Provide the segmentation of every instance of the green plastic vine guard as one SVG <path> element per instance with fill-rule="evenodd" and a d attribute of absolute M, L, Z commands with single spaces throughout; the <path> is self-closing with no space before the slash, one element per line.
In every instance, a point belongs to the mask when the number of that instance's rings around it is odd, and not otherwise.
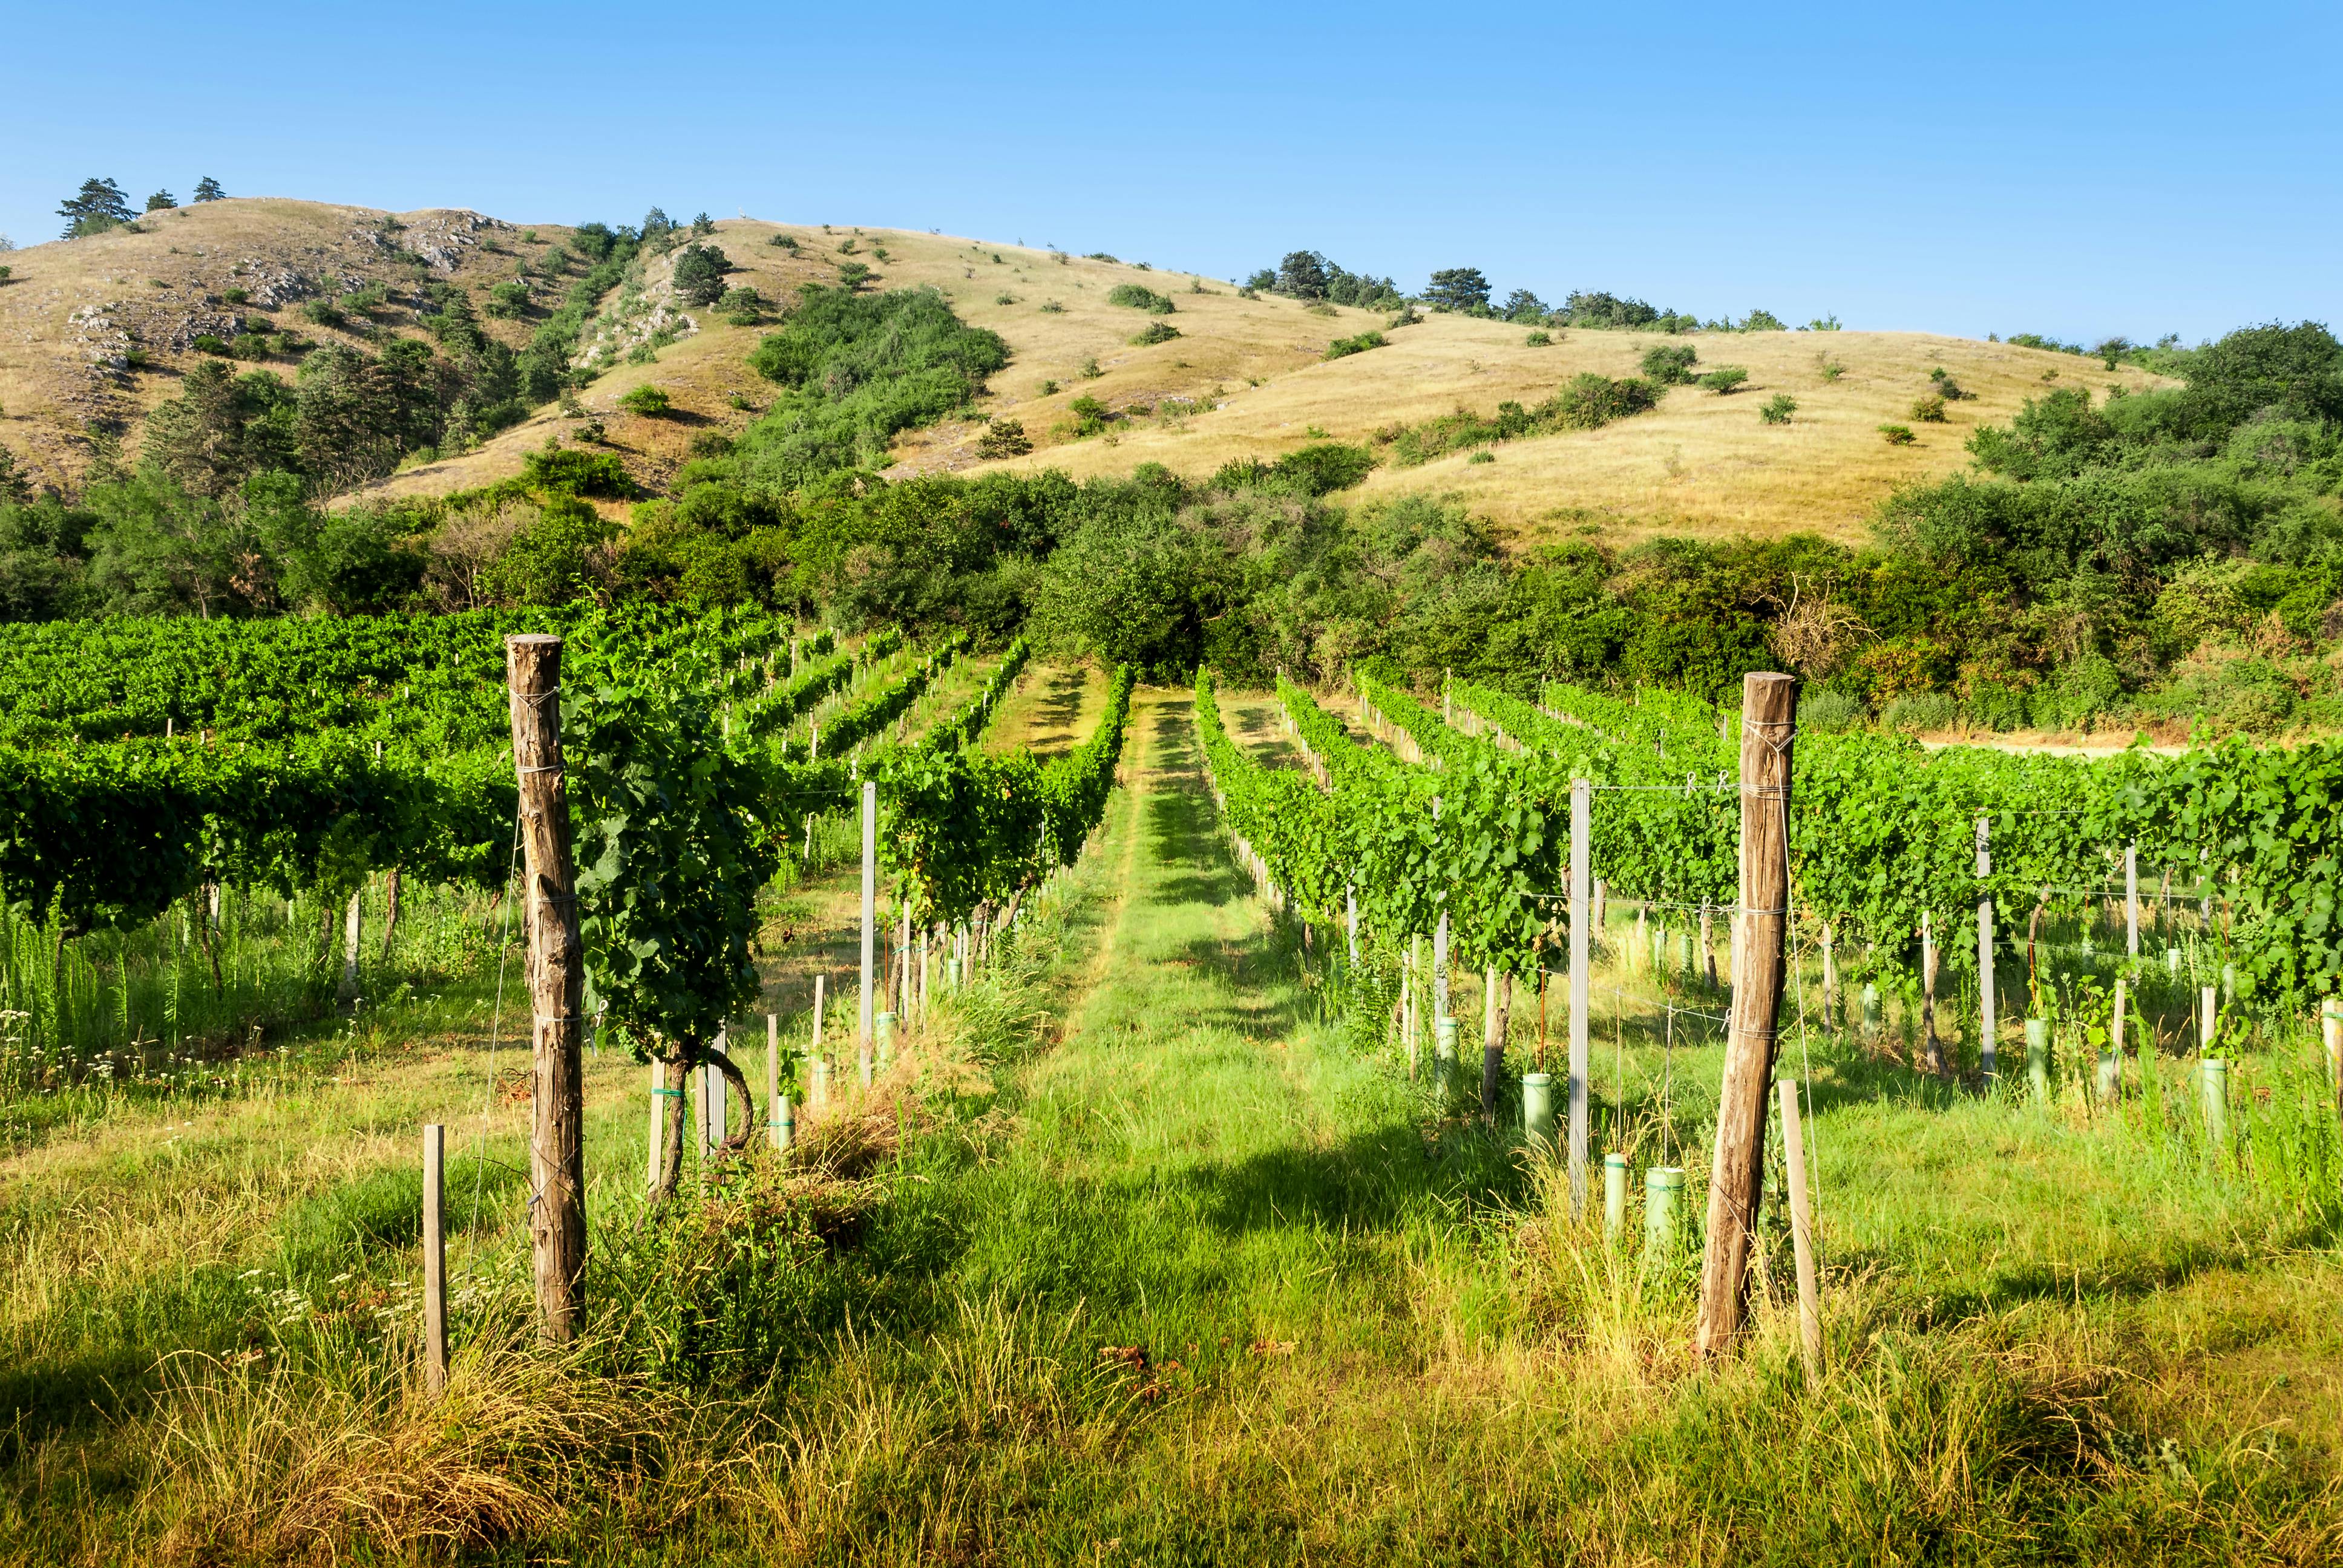
<path fill-rule="evenodd" d="M 2049 1099 L 2050 1040 L 2050 1024 L 2046 1019 L 2030 1018 L 2025 1020 L 2025 1035 L 2027 1055 L 2026 1074 L 2032 1096 L 2037 1104 L 2046 1104 Z"/>
<path fill-rule="evenodd" d="M 1663 1261 L 1674 1251 L 1677 1239 L 1678 1211 L 1685 1183 L 1685 1172 L 1682 1167 L 1654 1167 L 1646 1168 L 1644 1226 L 1645 1233 L 1644 1263 L 1648 1267 Z"/>
<path fill-rule="evenodd" d="M 1551 1145 L 1554 1140 L 1555 1124 L 1552 1074 L 1541 1071 L 1524 1073 L 1522 1080 L 1524 1132 L 1533 1142 Z"/>

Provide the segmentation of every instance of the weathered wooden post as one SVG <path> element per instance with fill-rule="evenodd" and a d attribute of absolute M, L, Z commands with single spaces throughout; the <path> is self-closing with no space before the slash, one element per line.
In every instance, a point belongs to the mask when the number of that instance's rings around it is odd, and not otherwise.
<path fill-rule="evenodd" d="M 1810 1385 L 1820 1382 L 1824 1362 L 1824 1336 L 1819 1303 L 1817 1267 L 1796 1080 L 1785 1077 L 1777 1085 L 1783 1124 L 1801 1332 L 1801 1347 Z"/>
<path fill-rule="evenodd" d="M 444 1224 L 444 1167 L 445 1129 L 443 1124 L 427 1124 L 424 1129 L 423 1157 L 422 1228 L 426 1357 L 425 1367 L 427 1389 L 435 1395 L 445 1391 L 448 1368 L 448 1350 L 447 1342 Z"/>
<path fill-rule="evenodd" d="M 509 705 L 529 920 L 528 974 L 533 1010 L 530 1230 L 541 1336 L 549 1343 L 567 1343 L 575 1337 L 581 1311 L 581 1284 L 586 1251 L 582 1135 L 583 953 L 578 930 L 558 709 L 562 638 L 546 634 L 519 634 L 507 638 Z"/>
<path fill-rule="evenodd" d="M 1783 674 L 1752 673 L 1745 677 L 1742 720 L 1740 896 L 1743 950 L 1737 968 L 1745 981 L 1734 990 L 1711 1181 L 1695 1344 L 1704 1357 L 1723 1353 L 1739 1338 L 1745 1310 L 1749 1245 L 1763 1186 L 1765 1131 L 1775 1041 L 1776 1015 L 1784 984 L 1784 950 L 1788 895 L 1787 831 L 1797 680 Z"/>
<path fill-rule="evenodd" d="M 1569 984 L 1568 1173 L 1574 1217 L 1584 1216 L 1586 1201 L 1590 1133 L 1589 1120 L 1591 939 L 1589 889 L 1591 863 L 1591 780 L 1582 778 L 1572 780 L 1569 887 Z"/>
<path fill-rule="evenodd" d="M 860 957 L 859 1010 L 859 1039 L 860 1081 L 866 1088 L 871 1083 L 874 1033 L 874 1009 L 873 979 L 875 947 L 877 803 L 875 780 L 863 783 L 861 792 L 862 860 L 860 917 Z"/>
<path fill-rule="evenodd" d="M 767 1077 L 769 1120 L 769 1139 L 771 1148 L 778 1152 L 786 1151 L 792 1141 L 793 1121 L 790 1102 L 781 1091 L 779 1071 L 780 1054 L 777 1013 L 767 1013 Z"/>
<path fill-rule="evenodd" d="M 2139 950 L 2139 919 L 2140 908 L 2137 872 L 2137 845 L 2135 839 L 2127 845 L 2125 856 L 2127 929 L 2127 951 L 2129 958 L 2137 960 Z"/>
<path fill-rule="evenodd" d="M 1988 817 L 1979 814 L 1975 828 L 1975 874 L 1978 883 L 1976 917 L 1980 996 L 1980 1070 L 1988 1091 L 1997 1076 L 1997 1051 L 1994 958 L 1994 910 L 1988 882 L 1991 866 Z"/>

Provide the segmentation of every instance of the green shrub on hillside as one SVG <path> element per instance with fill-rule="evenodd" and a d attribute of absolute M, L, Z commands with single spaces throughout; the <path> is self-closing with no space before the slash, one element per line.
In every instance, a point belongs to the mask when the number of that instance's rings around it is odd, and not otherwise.
<path fill-rule="evenodd" d="M 1693 378 L 1692 368 L 1697 362 L 1697 352 L 1692 345 L 1660 345 L 1647 351 L 1641 359 L 1641 370 L 1644 377 L 1663 386 L 1688 384 Z"/>
<path fill-rule="evenodd" d="M 1731 395 L 1749 380 L 1749 373 L 1745 367 L 1726 366 L 1718 367 L 1697 377 L 1695 383 L 1700 387 L 1721 396 Z"/>
<path fill-rule="evenodd" d="M 488 316 L 502 319 L 517 318 L 524 313 L 532 299 L 528 284 L 518 279 L 512 279 L 494 286 L 488 292 L 488 299 L 483 308 Z"/>
<path fill-rule="evenodd" d="M 1541 329 L 1529 332 L 1525 337 L 1524 343 L 1525 347 L 1550 347 L 1554 341 L 1551 334 Z"/>
<path fill-rule="evenodd" d="M 1085 437 L 1100 434 L 1119 416 L 1100 399 L 1092 396 L 1085 395 L 1072 399 L 1067 408 L 1074 422 L 1074 435 Z"/>
<path fill-rule="evenodd" d="M 1334 339 L 1329 345 L 1322 357 L 1327 361 L 1387 346 L 1389 340 L 1381 330 L 1370 330 L 1350 337 Z"/>
<path fill-rule="evenodd" d="M 1133 347 L 1151 347 L 1181 337 L 1182 334 L 1178 327 L 1159 320 L 1149 324 L 1127 341 Z"/>
<path fill-rule="evenodd" d="M 724 276 L 734 268 L 719 247 L 694 244 L 686 246 L 677 255 L 671 278 L 677 296 L 688 305 L 703 307 L 716 304 L 725 292 Z"/>
<path fill-rule="evenodd" d="M 670 411 L 671 403 L 668 394 L 658 387 L 647 383 L 632 388 L 618 399 L 618 407 L 631 413 L 643 417 L 662 417 Z"/>
<path fill-rule="evenodd" d="M 1787 394 L 1776 394 L 1760 408 L 1760 417 L 1764 422 L 1770 425 L 1785 425 L 1790 423 L 1797 407 L 1795 400 Z"/>
<path fill-rule="evenodd" d="M 1917 438 L 1907 426 L 1893 424 L 1885 424 L 1876 427 L 1890 446 L 1906 446 L 1914 444 Z"/>
<path fill-rule="evenodd" d="M 1931 423 L 1946 423 L 1947 419 L 1945 397 L 1932 395 L 1916 398 L 1911 407 L 1910 416 L 1916 422 Z"/>
<path fill-rule="evenodd" d="M 1594 428 L 1655 407 L 1665 389 L 1653 381 L 1637 378 L 1611 378 L 1592 372 L 1580 374 L 1551 397 L 1533 409 L 1514 400 L 1503 401 L 1492 418 L 1465 408 L 1414 426 L 1394 425 L 1375 432 L 1375 442 L 1389 448 L 1392 462 L 1402 467 L 1421 465 L 1453 452 L 1531 436 Z"/>
<path fill-rule="evenodd" d="M 933 423 L 970 402 L 1008 359 L 1007 345 L 996 333 L 960 323 L 940 294 L 929 288 L 864 295 L 809 285 L 780 329 L 763 337 L 748 360 L 755 372 L 784 388 L 762 419 L 745 433 L 735 460 L 769 487 L 792 487 L 821 474 L 878 464 L 899 432 Z"/>
<path fill-rule="evenodd" d="M 637 490 L 619 458 L 612 453 L 591 453 L 550 447 L 524 454 L 523 477 L 529 487 L 541 491 L 613 499 L 630 499 Z"/>
<path fill-rule="evenodd" d="M 985 429 L 977 443 L 978 457 L 991 459 L 1025 455 L 1034 448 L 1021 421 L 1011 418 L 996 418 Z"/>
<path fill-rule="evenodd" d="M 1143 286 L 1126 283 L 1115 286 L 1108 294 L 1107 300 L 1111 305 L 1142 310 L 1151 314 L 1161 315 L 1173 313 L 1177 307 L 1172 299 Z"/>
<path fill-rule="evenodd" d="M 1591 429 L 1650 409 L 1657 406 L 1663 389 L 1652 382 L 1637 378 L 1611 378 L 1591 372 L 1579 374 L 1560 391 L 1551 405 L 1553 420 L 1564 428 Z"/>

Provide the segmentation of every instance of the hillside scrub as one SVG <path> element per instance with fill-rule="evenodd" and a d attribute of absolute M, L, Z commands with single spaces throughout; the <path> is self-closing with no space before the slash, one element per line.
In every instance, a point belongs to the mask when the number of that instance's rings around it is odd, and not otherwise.
<path fill-rule="evenodd" d="M 1453 452 L 1503 441 L 1567 430 L 1593 429 L 1655 407 L 1664 390 L 1661 383 L 1639 378 L 1611 378 L 1592 372 L 1577 375 L 1552 397 L 1532 408 L 1512 399 L 1501 403 L 1493 418 L 1463 409 L 1413 426 L 1392 426 L 1377 432 L 1374 437 L 1395 467 L 1417 467 Z"/>
<path fill-rule="evenodd" d="M 1973 471 L 1896 494 L 1861 548 L 1802 538 L 1502 549 L 1464 509 L 1417 498 L 1360 507 L 1334 503 L 1378 461 L 1398 467 L 1636 415 L 1664 396 L 1655 379 L 1578 377 L 1545 401 L 1389 427 L 1366 448 L 1329 443 L 1232 463 L 1201 482 L 1148 465 L 1121 481 L 1047 474 L 881 480 L 893 436 L 965 409 L 1007 351 L 930 291 L 861 295 L 815 287 L 752 358 L 778 392 L 730 449 L 709 442 L 625 530 L 597 537 L 560 498 L 629 493 L 612 454 L 538 454 L 520 478 L 465 496 L 324 514 L 308 465 L 337 450 L 377 467 L 441 418 L 426 344 L 390 344 L 379 357 L 321 350 L 300 383 L 202 367 L 156 414 L 140 471 L 111 474 L 75 499 L 0 499 L 0 607 L 27 618 L 134 610 L 220 615 L 533 601 L 550 594 L 761 602 L 838 619 L 1007 638 L 1051 599 L 1051 620 L 1151 668 L 1201 658 L 1244 680 L 1278 667 L 1320 682 L 1372 656 L 1403 676 L 1447 669 L 1519 694 L 1549 678 L 1727 690 L 1745 669 L 1790 667 L 1870 715 L 1922 693 L 1950 699 L 1960 721 L 1999 729 L 2207 725 L 2267 733 L 2343 726 L 2343 350 L 2321 327 L 2253 327 L 2193 353 L 2186 387 L 2101 399 L 2077 388 L 2046 391 L 2008 421 L 1968 432 Z M 1114 632 L 1113 584 L 1130 578 L 1129 603 L 1169 604 L 1161 625 Z M 1141 407 L 1093 398 L 1068 411 L 1075 432 L 1103 433 Z M 539 564 L 491 570 L 509 549 Z M 1013 456 L 1008 429 L 987 449 Z"/>
<path fill-rule="evenodd" d="M 1172 299 L 1143 286 L 1126 283 L 1115 286 L 1107 295 L 1108 304 L 1138 309 L 1157 315 L 1172 314 L 1177 308 Z"/>
<path fill-rule="evenodd" d="M 751 368 L 783 388 L 766 415 L 745 432 L 732 460 L 739 476 L 759 489 L 786 489 L 829 474 L 881 462 L 890 441 L 901 431 L 934 422 L 970 402 L 1008 359 L 1007 346 L 997 333 L 962 324 L 939 293 L 928 288 L 870 295 L 809 285 L 782 329 L 765 337 L 749 357 Z"/>

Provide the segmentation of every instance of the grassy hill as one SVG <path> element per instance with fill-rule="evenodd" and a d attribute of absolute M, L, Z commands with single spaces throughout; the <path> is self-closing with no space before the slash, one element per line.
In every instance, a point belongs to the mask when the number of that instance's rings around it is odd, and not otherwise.
<path fill-rule="evenodd" d="M 1571 329 L 1535 347 L 1519 326 L 1440 314 L 1388 332 L 1388 346 L 1325 361 L 1329 342 L 1386 327 L 1382 314 L 1243 297 L 1226 280 L 926 233 L 733 219 L 716 226 L 735 276 L 785 307 L 807 282 L 834 282 L 844 264 L 870 266 L 878 287 L 937 286 L 964 319 L 1002 334 L 1012 354 L 980 411 L 1021 423 L 1035 450 L 988 465 L 976 455 L 981 418 L 918 431 L 897 450 L 897 473 L 1059 467 L 1081 477 L 1125 473 L 1147 461 L 1200 478 L 1232 458 L 1273 457 L 1320 438 L 1372 444 L 1378 430 L 1513 400 L 1534 406 L 1578 372 L 1629 375 L 1655 342 L 1692 342 L 1704 364 L 1745 366 L 1750 382 L 1731 397 L 1678 387 L 1656 411 L 1604 427 L 1505 442 L 1483 461 L 1463 450 L 1416 467 L 1381 467 L 1361 488 L 1370 498 L 1422 490 L 1460 495 L 1516 540 L 1595 530 L 1622 544 L 1653 532 L 1858 535 L 1872 507 L 1896 486 L 1956 472 L 1971 427 L 2006 417 L 2047 386 L 2152 386 L 2147 373 L 2008 345 L 1911 333 L 1648 335 Z M 0 298 L 0 437 L 42 481 L 69 483 L 90 461 L 92 429 L 120 431 L 135 452 L 137 417 L 173 392 L 200 332 L 222 336 L 256 315 L 319 343 L 346 335 L 299 320 L 298 302 L 312 294 L 380 282 L 390 295 L 373 334 L 415 334 L 427 279 L 486 293 L 569 231 L 441 210 L 403 214 L 287 200 L 244 198 L 152 215 L 128 230 L 21 250 Z M 408 467 L 378 487 L 398 497 L 467 488 L 518 472 L 522 454 L 594 418 L 640 483 L 659 489 L 701 433 L 743 427 L 769 393 L 744 361 L 765 326 L 738 326 L 674 301 L 671 253 L 646 263 L 639 294 L 605 302 L 601 340 L 629 346 L 628 325 L 666 311 L 683 336 L 644 363 L 618 363 L 581 395 L 582 415 L 548 407 L 468 453 Z M 1889 447 L 1877 427 L 1904 422 L 1938 366 L 1972 394 L 1906 447 Z M 674 400 L 669 417 L 637 418 L 617 406 L 627 391 L 649 382 Z M 1078 438 L 1070 405 L 1091 397 L 1120 416 L 1102 435 Z M 1168 296 L 1177 308 L 1161 317 L 1108 302 L 1125 283 Z M 483 324 L 517 347 L 551 302 L 549 294 L 520 318 Z M 1756 409 L 1777 392 L 1799 405 L 1790 425 L 1764 425 Z M 1181 335 L 1148 347 L 1129 341 L 1155 320 Z"/>
<path fill-rule="evenodd" d="M 465 211 L 437 209 L 395 214 L 362 207 L 269 198 L 218 200 L 145 216 L 134 226 L 84 238 L 30 246 L 7 256 L 13 276 L 0 287 L 0 437 L 38 482 L 69 485 L 89 466 L 93 435 L 121 437 L 135 454 L 140 417 L 176 392 L 180 376 L 201 357 L 196 338 L 290 333 L 307 343 L 379 343 L 387 337 L 416 336 L 427 282 L 448 282 L 486 303 L 488 290 L 571 233 L 561 226 L 522 226 Z M 302 304 L 380 285 L 384 302 L 372 317 L 333 327 L 304 318 Z M 493 320 L 482 310 L 483 328 L 515 348 L 529 337 L 529 319 Z M 295 358 L 282 355 L 250 365 L 294 374 Z"/>

